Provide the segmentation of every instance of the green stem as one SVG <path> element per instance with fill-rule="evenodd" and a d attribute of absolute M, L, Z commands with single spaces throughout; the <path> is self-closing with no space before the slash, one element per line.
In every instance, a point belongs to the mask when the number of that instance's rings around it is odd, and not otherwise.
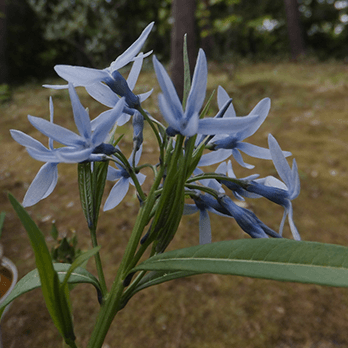
<path fill-rule="evenodd" d="M 153 207 L 156 198 L 155 193 L 162 179 L 164 172 L 164 165 L 162 165 L 156 177 L 149 194 L 143 206 L 141 206 L 132 232 L 119 268 L 109 294 L 106 296 L 105 301 L 101 307 L 97 320 L 88 345 L 89 348 L 100 348 L 104 341 L 106 335 L 112 322 L 120 307 L 124 286 L 123 282 L 127 274 L 128 266 L 133 258 L 140 240 L 142 234 L 148 222 L 148 217 Z"/>
<path fill-rule="evenodd" d="M 101 289 L 104 297 L 107 293 L 107 288 L 104 273 L 103 269 L 99 252 L 97 252 L 94 256 L 96 266 L 99 280 L 101 287 Z M 98 246 L 96 234 L 96 230 L 93 226 L 91 229 L 90 227 L 90 234 L 93 248 Z"/>
<path fill-rule="evenodd" d="M 160 150 L 160 157 L 162 161 L 164 158 L 164 146 L 161 138 L 155 126 L 149 117 L 146 113 L 142 108 L 140 105 L 138 108 L 138 110 L 149 124 L 153 131 L 156 137 Z"/>

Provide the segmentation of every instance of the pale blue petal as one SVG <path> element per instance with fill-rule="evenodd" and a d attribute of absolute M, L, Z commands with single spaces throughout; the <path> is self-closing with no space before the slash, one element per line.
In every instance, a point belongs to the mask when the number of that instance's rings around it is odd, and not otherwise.
<path fill-rule="evenodd" d="M 238 164 L 245 168 L 250 169 L 254 168 L 256 166 L 245 163 L 240 153 L 237 149 L 232 149 L 232 154 L 235 160 L 236 160 Z"/>
<path fill-rule="evenodd" d="M 199 244 L 207 244 L 212 242 L 211 230 L 209 214 L 206 210 L 200 210 L 199 223 Z"/>
<path fill-rule="evenodd" d="M 134 58 L 138 53 L 144 44 L 155 22 L 151 22 L 143 31 L 137 40 L 122 54 L 113 62 L 111 63 L 110 67 L 111 71 L 119 70 L 121 68 L 126 65 L 131 61 L 134 59 Z"/>
<path fill-rule="evenodd" d="M 93 151 L 93 148 L 81 148 L 65 147 L 61 147 L 63 148 L 56 149 L 55 153 L 61 163 L 77 163 L 82 162 L 88 160 Z"/>
<path fill-rule="evenodd" d="M 99 118 L 99 121 L 95 128 L 93 133 L 92 136 L 92 142 L 94 146 L 97 146 L 103 142 L 104 142 L 107 136 L 112 129 L 117 120 L 122 114 L 123 109 L 125 105 L 125 98 L 121 98 L 119 102 L 116 104 L 114 108 L 103 113 L 103 116 L 101 121 Z"/>
<path fill-rule="evenodd" d="M 74 88 L 72 84 L 69 83 L 69 91 L 72 107 L 73 108 L 74 120 L 77 128 L 81 136 L 85 138 L 87 140 L 91 139 L 92 132 L 91 131 L 91 122 L 88 113 L 82 105 Z"/>
<path fill-rule="evenodd" d="M 135 59 L 129 74 L 127 78 L 127 83 L 131 91 L 132 90 L 133 91 L 141 70 L 143 62 L 144 54 L 141 52 Z"/>
<path fill-rule="evenodd" d="M 198 210 L 197 206 L 194 204 L 185 204 L 184 206 L 183 215 L 190 215 L 196 213 Z"/>
<path fill-rule="evenodd" d="M 183 117 L 184 112 L 183 111 L 181 103 L 174 86 L 169 76 L 162 65 L 157 59 L 156 56 L 153 56 L 153 63 L 157 78 L 163 93 L 165 99 L 167 100 L 168 106 L 171 110 L 171 114 L 175 116 L 177 120 Z"/>
<path fill-rule="evenodd" d="M 46 162 L 55 163 L 59 163 L 60 161 L 56 154 L 56 151 L 52 151 L 45 148 L 40 150 L 39 150 L 32 148 L 27 148 L 27 151 L 30 156 L 35 159 L 39 161 Z"/>
<path fill-rule="evenodd" d="M 294 223 L 293 218 L 293 209 L 291 203 L 290 204 L 288 211 L 288 219 L 291 232 L 295 240 L 301 240 L 300 234 L 299 233 Z"/>
<path fill-rule="evenodd" d="M 194 113 L 188 120 L 183 119 L 181 122 L 180 131 L 181 134 L 189 137 L 194 135 L 197 134 L 199 120 L 199 116 L 198 113 Z"/>
<path fill-rule="evenodd" d="M 113 187 L 111 190 L 109 195 L 104 205 L 104 206 L 103 210 L 106 211 L 112 209 L 118 205 L 123 199 L 127 193 L 129 188 L 129 179 L 123 178 L 121 178 Z"/>
<path fill-rule="evenodd" d="M 219 150 L 208 153 L 203 155 L 200 160 L 197 166 L 199 167 L 212 165 L 223 161 L 230 157 L 232 153 L 232 151 L 228 149 L 219 149 Z"/>
<path fill-rule="evenodd" d="M 271 160 L 272 158 L 270 150 L 266 148 L 261 147 L 248 143 L 239 142 L 236 147 L 237 148 L 241 151 L 252 157 L 263 159 Z"/>
<path fill-rule="evenodd" d="M 90 85 L 109 77 L 109 73 L 105 70 L 96 69 L 77 66 L 63 65 L 56 65 L 54 68 L 58 75 L 65 80 L 71 83 L 76 87 Z M 48 87 L 52 88 L 55 86 L 50 86 Z M 57 89 L 57 85 L 55 88 Z M 58 86 L 61 88 L 63 87 Z"/>
<path fill-rule="evenodd" d="M 188 96 L 186 105 L 185 114 L 185 118 L 189 118 L 193 115 L 199 112 L 202 107 L 205 98 L 207 82 L 207 64 L 206 57 L 204 51 L 200 48 L 193 76 L 190 92 Z"/>
<path fill-rule="evenodd" d="M 24 198 L 22 205 L 26 207 L 34 205 L 42 199 L 47 197 L 51 193 L 55 187 L 58 179 L 57 164 L 47 163 L 42 166 L 29 187 Z"/>
<path fill-rule="evenodd" d="M 13 139 L 21 145 L 28 148 L 31 148 L 35 149 L 39 151 L 49 151 L 43 144 L 30 136 L 20 131 L 11 129 L 10 132 Z"/>
<path fill-rule="evenodd" d="M 122 176 L 122 170 L 117 169 L 111 166 L 108 166 L 107 179 L 107 180 L 112 181 L 114 181 L 120 179 Z"/>
<path fill-rule="evenodd" d="M 113 108 L 119 100 L 120 99 L 117 94 L 112 91 L 108 86 L 101 82 L 97 82 L 97 83 L 90 85 L 89 85 L 85 87 L 90 96 L 102 104 L 108 107 Z"/>
<path fill-rule="evenodd" d="M 291 172 L 292 180 L 292 184 L 289 190 L 290 199 L 292 200 L 296 198 L 299 195 L 300 191 L 300 180 L 298 172 L 297 164 L 295 159 L 293 159 L 293 164 Z"/>
<path fill-rule="evenodd" d="M 231 99 L 225 90 L 220 86 L 218 86 L 218 90 L 217 95 L 218 105 L 219 109 L 221 109 L 227 101 Z M 232 103 L 231 103 L 226 111 L 224 118 L 225 117 L 236 117 L 236 113 Z"/>
<path fill-rule="evenodd" d="M 271 102 L 269 98 L 264 98 L 259 102 L 249 114 L 248 116 L 259 116 L 257 120 L 255 122 L 251 123 L 249 127 L 242 132 L 240 136 L 240 140 L 243 140 L 252 135 L 257 131 L 266 118 L 269 112 L 271 106 Z"/>
<path fill-rule="evenodd" d="M 272 160 L 277 171 L 279 175 L 289 189 L 292 185 L 292 179 L 291 172 L 290 168 L 278 143 L 274 137 L 270 134 L 269 134 L 268 138 L 269 148 L 271 152 L 272 158 Z"/>
<path fill-rule="evenodd" d="M 152 89 L 149 91 L 138 95 L 140 102 L 142 102 L 148 98 L 152 93 L 153 91 L 153 89 Z"/>
<path fill-rule="evenodd" d="M 248 127 L 259 117 L 256 116 L 244 116 L 246 117 L 226 118 L 207 118 L 199 120 L 198 133 L 203 134 L 213 135 L 218 134 L 228 134 L 232 132 L 242 131 Z"/>
<path fill-rule="evenodd" d="M 180 127 L 180 118 L 175 114 L 173 109 L 169 103 L 171 103 L 164 96 L 163 94 L 158 94 L 158 99 L 159 107 L 161 111 L 163 117 L 168 124 L 168 125 L 172 127 L 176 130 L 179 131 Z"/>
<path fill-rule="evenodd" d="M 65 128 L 38 117 L 28 115 L 28 119 L 31 124 L 42 133 L 48 137 L 53 139 L 58 142 L 65 145 L 81 145 L 85 143 L 85 141 L 82 137 L 71 131 Z"/>
<path fill-rule="evenodd" d="M 49 101 L 50 117 L 50 122 L 53 123 L 54 121 L 54 107 L 52 97 L 50 97 Z M 54 139 L 50 138 L 49 139 L 48 145 L 51 150 L 55 149 L 53 147 L 53 140 Z"/>
<path fill-rule="evenodd" d="M 62 85 L 54 85 L 44 84 L 43 87 L 53 89 L 59 90 L 62 89 L 68 89 L 68 84 Z"/>
<path fill-rule="evenodd" d="M 118 120 L 117 121 L 117 125 L 120 126 L 124 125 L 126 123 L 130 120 L 131 116 L 125 113 L 122 113 L 122 114 Z"/>

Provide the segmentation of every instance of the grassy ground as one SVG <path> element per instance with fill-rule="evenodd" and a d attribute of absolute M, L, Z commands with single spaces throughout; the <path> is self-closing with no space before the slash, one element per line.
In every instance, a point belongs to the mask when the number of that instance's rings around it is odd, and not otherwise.
<path fill-rule="evenodd" d="M 105 347 L 225 348 L 232 347 L 249 348 L 268 347 L 348 347 L 348 291 L 343 289 L 260 280 L 250 278 L 204 275 L 170 282 L 137 294 L 116 318 L 106 339 Z M 284 150 L 291 150 L 297 161 L 301 177 L 301 194 L 294 202 L 295 221 L 303 239 L 348 245 L 347 225 L 348 173 L 348 98 L 348 66 L 337 64 L 284 64 L 239 65 L 236 71 L 230 66 L 210 66 L 209 90 L 220 84 L 229 92 L 238 115 L 246 115 L 262 97 L 272 97 L 272 106 L 269 117 L 251 141 L 261 146 L 267 146 L 267 134 L 272 132 Z M 34 260 L 27 236 L 9 205 L 6 194 L 9 190 L 20 200 L 40 166 L 10 137 L 8 130 L 12 128 L 19 129 L 45 141 L 27 122 L 26 114 L 48 118 L 48 96 L 54 96 L 56 123 L 72 128 L 69 100 L 66 91 L 51 91 L 34 84 L 15 89 L 11 102 L 0 107 L 0 137 L 2 147 L 0 153 L 0 206 L 7 214 L 2 243 L 5 247 L 5 254 L 16 263 L 21 277 L 34 267 Z M 39 290 L 26 294 L 15 301 L 2 324 L 4 347 L 61 347 L 61 340 L 51 322 Z M 76 166 L 60 165 L 58 185 L 51 196 L 28 210 L 47 236 L 47 240 L 51 243 L 48 231 L 52 220 L 56 220 L 57 226 L 62 234 L 76 229 L 81 249 L 89 248 L 88 232 L 77 199 Z M 102 215 L 98 236 L 102 249 L 102 260 L 106 269 L 107 283 L 111 284 L 137 211 L 137 201 L 134 195 L 130 195 L 118 208 Z M 94 323 L 97 307 L 95 290 L 88 286 L 79 286 L 73 290 L 74 315 L 79 345 L 85 346 Z M 196 215 L 184 218 L 170 249 L 198 244 L 198 228 Z M 212 217 L 213 241 L 246 237 L 232 221 Z M 251 202 L 251 208 L 270 227 L 277 229 L 283 211 L 261 200 Z M 265 161 L 261 162 L 245 156 L 245 161 L 256 165 L 257 171 L 242 170 L 236 163 L 233 168 L 239 177 L 257 172 L 263 175 L 275 174 L 271 164 Z M 104 110 L 81 92 L 82 103 L 89 108 L 92 117 Z M 154 74 L 150 71 L 142 74 L 140 83 L 147 91 L 154 82 Z M 157 154 L 152 140 L 147 140 L 144 158 L 156 160 Z M 124 150 L 131 147 L 131 128 L 123 127 L 126 135 L 122 144 Z M 160 117 L 156 111 L 156 97 L 144 105 L 156 117 Z M 87 267 L 94 273 L 94 265 L 91 261 Z"/>

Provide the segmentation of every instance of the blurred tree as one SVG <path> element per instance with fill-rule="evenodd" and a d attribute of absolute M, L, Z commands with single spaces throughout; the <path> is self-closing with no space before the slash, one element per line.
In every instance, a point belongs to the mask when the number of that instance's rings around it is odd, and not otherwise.
<path fill-rule="evenodd" d="M 8 72 L 6 57 L 6 43 L 7 23 L 6 4 L 6 0 L 0 0 L 0 84 L 3 84 L 7 82 L 7 78 Z"/>
<path fill-rule="evenodd" d="M 183 63 L 183 39 L 185 34 L 187 34 L 187 41 L 189 61 L 190 63 L 191 77 L 194 67 L 197 53 L 196 48 L 195 12 L 196 6 L 196 0 L 173 0 L 172 5 L 173 24 L 172 28 L 171 47 L 171 77 L 177 91 L 180 99 L 182 99 L 184 82 L 183 77 L 184 66 Z"/>
<path fill-rule="evenodd" d="M 288 35 L 290 44 L 291 56 L 295 61 L 298 57 L 305 55 L 305 45 L 301 25 L 300 18 L 300 14 L 298 6 L 299 6 L 297 0 L 284 0 L 286 15 L 287 21 Z"/>

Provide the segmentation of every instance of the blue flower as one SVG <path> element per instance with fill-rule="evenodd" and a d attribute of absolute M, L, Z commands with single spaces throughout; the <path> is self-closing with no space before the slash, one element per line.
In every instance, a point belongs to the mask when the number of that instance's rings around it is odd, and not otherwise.
<path fill-rule="evenodd" d="M 203 155 L 199 164 L 201 166 L 210 165 L 227 159 L 231 154 L 241 166 L 251 169 L 255 166 L 245 163 L 239 151 L 241 151 L 252 157 L 264 159 L 271 159 L 270 149 L 261 147 L 248 143 L 242 142 L 247 138 L 254 134 L 259 128 L 266 118 L 270 109 L 270 98 L 264 98 L 257 104 L 249 114 L 248 117 L 255 116 L 259 116 L 252 121 L 243 130 L 233 129 L 229 132 L 226 130 L 225 134 L 219 134 L 212 138 L 208 144 L 208 149 L 216 151 Z M 219 85 L 218 92 L 218 105 L 220 109 L 231 99 L 223 88 Z M 223 115 L 224 119 L 239 119 L 236 114 L 232 104 L 231 104 Z M 290 156 L 291 152 L 284 152 L 284 156 Z"/>
<path fill-rule="evenodd" d="M 291 201 L 299 196 L 300 190 L 300 183 L 296 161 L 297 160 L 293 159 L 293 165 L 291 169 L 287 162 L 283 153 L 279 145 L 273 136 L 269 134 L 268 141 L 273 163 L 279 175 L 283 182 L 271 176 L 269 176 L 263 179 L 258 179 L 253 182 L 251 182 L 247 189 L 249 192 L 253 192 L 260 195 L 277 204 L 281 205 L 285 209 L 279 230 L 281 236 L 286 217 L 288 218 L 290 229 L 295 240 L 301 240 L 300 235 L 293 221 L 293 210 Z"/>
<path fill-rule="evenodd" d="M 129 173 L 123 164 L 116 164 L 117 169 L 111 166 L 108 167 L 107 180 L 113 181 L 117 180 L 117 181 L 111 190 L 102 210 L 106 211 L 112 209 L 118 205 L 123 199 L 127 193 L 129 189 L 129 184 L 135 185 Z M 133 157 L 135 156 L 134 160 L 134 164 L 137 165 L 140 159 L 142 148 L 141 146 L 138 152 L 133 151 L 128 161 L 131 167 L 133 163 Z M 141 186 L 145 180 L 146 176 L 139 172 L 136 176 L 138 180 Z"/>
<path fill-rule="evenodd" d="M 139 74 L 142 64 L 143 58 L 151 54 L 152 52 L 138 54 L 141 48 L 145 42 L 154 24 L 154 21 L 145 28 L 139 38 L 107 68 L 103 69 L 96 69 L 77 66 L 61 65 L 56 65 L 55 69 L 58 75 L 75 86 L 73 87 L 83 86 L 92 97 L 103 104 L 109 107 L 114 107 L 120 97 L 117 96 L 125 97 L 126 103 L 125 113 L 133 114 L 128 108 L 135 108 L 150 95 L 152 91 L 140 95 L 136 95 L 132 92 Z M 117 71 L 132 61 L 135 61 L 127 80 Z M 44 85 L 44 87 L 58 89 L 65 89 L 69 85 Z M 122 120 L 122 124 L 127 121 Z"/>
<path fill-rule="evenodd" d="M 98 124 L 93 131 L 88 113 L 81 104 L 75 91 L 71 84 L 69 84 L 69 90 L 73 111 L 75 123 L 80 135 L 53 123 L 53 106 L 52 99 L 50 99 L 50 121 L 29 115 L 28 119 L 33 126 L 49 138 L 49 148 L 47 148 L 39 142 L 30 136 L 22 132 L 15 130 L 10 130 L 11 134 L 15 141 L 24 146 L 29 154 L 35 159 L 46 163 L 40 170 L 28 190 L 23 203 L 24 206 L 30 206 L 47 197 L 53 190 L 56 185 L 58 175 L 57 168 L 57 164 L 62 163 L 77 163 L 85 161 L 98 161 L 103 160 L 106 156 L 115 152 L 115 148 L 110 144 L 105 144 L 104 142 L 113 126 L 122 112 L 125 102 L 123 97 L 120 101 L 114 108 L 103 113 L 99 120 Z M 53 148 L 53 140 L 67 146 L 57 148 Z"/>
<path fill-rule="evenodd" d="M 49 150 L 38 141 L 30 136 L 20 131 L 14 130 L 10 130 L 11 134 L 15 141 L 16 141 L 23 146 L 25 146 L 28 152 L 32 151 L 32 150 L 44 156 L 52 157 L 50 159 L 51 161 L 54 157 L 57 162 L 49 162 L 44 164 L 40 169 L 28 189 L 23 200 L 22 205 L 25 207 L 31 206 L 50 195 L 56 186 L 58 178 L 58 172 L 57 165 L 59 162 L 58 158 L 54 155 L 53 141 L 49 138 Z M 53 122 L 53 116 L 54 114 L 52 98 L 50 98 L 50 122 Z"/>
<path fill-rule="evenodd" d="M 211 135 L 228 133 L 231 130 L 240 131 L 248 127 L 250 123 L 254 121 L 259 116 L 253 116 L 241 118 L 228 118 L 224 119 L 220 118 L 210 118 L 200 119 L 199 114 L 205 98 L 207 82 L 207 63 L 204 51 L 200 48 L 193 76 L 191 87 L 186 103 L 185 112 L 181 103 L 174 86 L 169 76 L 157 58 L 153 55 L 153 63 L 157 78 L 163 93 L 159 95 L 159 106 L 162 114 L 169 126 L 167 130 L 168 135 L 173 136 L 179 133 L 189 137 L 198 133 L 203 134 Z"/>

